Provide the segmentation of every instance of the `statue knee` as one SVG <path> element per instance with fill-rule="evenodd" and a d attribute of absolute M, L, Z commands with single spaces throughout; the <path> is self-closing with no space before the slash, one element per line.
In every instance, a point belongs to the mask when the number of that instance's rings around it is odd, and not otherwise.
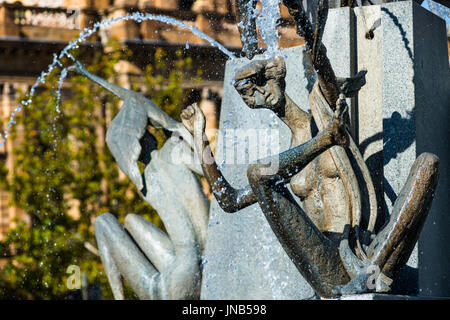
<path fill-rule="evenodd" d="M 425 152 L 419 155 L 419 156 L 415 161 L 410 171 L 410 177 L 409 175 L 408 180 L 412 177 L 414 177 L 413 181 L 420 181 L 420 183 L 416 184 L 416 188 L 418 189 L 416 193 L 420 196 L 427 194 L 432 194 L 436 189 L 439 178 L 440 159 L 434 154 Z"/>
<path fill-rule="evenodd" d="M 420 154 L 416 161 L 417 162 L 421 165 L 425 166 L 430 169 L 433 169 L 433 174 L 434 172 L 438 173 L 439 172 L 440 160 L 438 156 L 432 153 L 425 152 Z"/>
<path fill-rule="evenodd" d="M 261 178 L 260 166 L 257 164 L 253 164 L 249 166 L 247 170 L 247 176 L 248 180 L 251 185 L 260 184 Z"/>
<path fill-rule="evenodd" d="M 110 213 L 105 213 L 95 218 L 94 223 L 94 229 L 96 234 L 100 233 L 109 234 L 114 234 L 114 233 L 122 231 L 123 229 L 122 227 L 115 216 Z"/>
<path fill-rule="evenodd" d="M 136 224 L 141 222 L 143 218 L 133 213 L 127 214 L 124 220 L 124 229 L 133 229 L 133 225 L 134 227 Z"/>
<path fill-rule="evenodd" d="M 269 174 L 267 168 L 267 166 L 263 164 L 252 164 L 248 167 L 247 172 L 247 174 L 248 180 L 251 185 L 260 185 L 272 180 L 277 179 L 279 179 L 279 176 L 275 174 Z"/>

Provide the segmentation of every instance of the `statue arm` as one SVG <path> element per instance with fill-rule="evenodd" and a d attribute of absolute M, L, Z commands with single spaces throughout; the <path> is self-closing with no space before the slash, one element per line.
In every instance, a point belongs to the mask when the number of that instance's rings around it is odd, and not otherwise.
<path fill-rule="evenodd" d="M 180 134 L 192 147 L 192 140 L 189 134 L 183 125 L 179 122 L 174 120 L 149 99 L 138 93 L 124 88 L 109 82 L 89 72 L 82 63 L 74 58 L 72 58 L 75 63 L 75 71 L 109 91 L 124 101 L 129 101 L 134 105 L 144 108 L 151 123 L 151 124 L 157 128 L 162 128 Z"/>
<path fill-rule="evenodd" d="M 203 138 L 198 138 L 194 137 L 194 142 L 198 151 L 202 153 L 202 158 L 201 163 L 204 175 L 210 185 L 214 195 L 221 208 L 228 213 L 233 213 L 257 202 L 257 201 L 250 185 L 248 185 L 240 189 L 236 189 L 232 187 L 220 171 L 212 154 L 208 140 L 205 135 Z"/>
<path fill-rule="evenodd" d="M 198 106 L 195 104 L 187 107 L 182 113 L 181 117 L 186 128 L 193 134 L 195 149 L 200 160 L 204 175 L 210 185 L 214 195 L 221 208 L 228 213 L 233 213 L 257 202 L 257 200 L 249 184 L 243 188 L 239 189 L 233 188 L 226 179 L 218 167 L 210 148 L 209 142 L 204 132 L 205 124 L 204 115 Z"/>
<path fill-rule="evenodd" d="M 319 1 L 318 5 L 317 16 L 318 14 L 316 28 L 313 28 L 312 24 L 303 8 L 301 1 L 293 0 L 283 0 L 283 4 L 288 8 L 289 12 L 295 21 L 297 34 L 303 38 L 307 49 L 310 54 L 313 61 L 313 66 L 317 73 L 320 87 L 328 103 L 332 108 L 334 110 L 337 99 L 338 101 L 339 90 L 336 76 L 326 53 L 326 47 L 321 41 L 328 13 L 328 1 Z"/>

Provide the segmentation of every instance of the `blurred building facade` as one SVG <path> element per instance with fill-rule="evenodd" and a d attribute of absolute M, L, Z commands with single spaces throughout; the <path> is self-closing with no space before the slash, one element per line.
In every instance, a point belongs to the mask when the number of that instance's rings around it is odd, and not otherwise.
<path fill-rule="evenodd" d="M 186 24 L 195 27 L 223 44 L 230 50 L 239 53 L 241 46 L 236 20 L 234 0 L 0 0 L 0 116 L 5 126 L 14 109 L 18 106 L 19 92 L 27 92 L 40 74 L 53 61 L 53 54 L 58 52 L 71 41 L 75 39 L 83 28 L 92 26 L 94 22 L 116 17 L 136 11 L 166 15 L 182 21 Z M 163 48 L 170 62 L 178 50 L 182 49 L 186 56 L 191 57 L 196 68 L 201 68 L 203 72 L 202 80 L 198 82 L 185 80 L 182 88 L 189 91 L 192 102 L 198 102 L 207 117 L 207 127 L 212 128 L 216 126 L 222 93 L 222 85 L 226 56 L 202 39 L 185 30 L 166 24 L 154 21 L 139 23 L 128 21 L 114 24 L 99 33 L 99 42 L 86 46 L 81 46 L 80 50 L 93 51 L 92 46 L 102 46 L 110 38 L 115 37 L 132 49 L 133 55 L 130 60 L 120 64 L 120 81 L 123 86 L 130 87 L 130 76 L 141 75 L 146 65 L 151 63 L 156 49 Z M 10 206 L 9 193 L 0 189 L 0 240 L 14 224 L 15 217 L 21 220 L 27 216 L 19 209 Z M 282 17 L 279 30 L 280 36 L 279 42 L 281 47 L 289 47 L 303 43 L 295 34 L 295 30 L 285 7 L 281 6 Z M 10 173 L 13 168 L 12 146 L 14 142 L 9 138 L 0 150 L 0 159 L 6 163 Z"/>

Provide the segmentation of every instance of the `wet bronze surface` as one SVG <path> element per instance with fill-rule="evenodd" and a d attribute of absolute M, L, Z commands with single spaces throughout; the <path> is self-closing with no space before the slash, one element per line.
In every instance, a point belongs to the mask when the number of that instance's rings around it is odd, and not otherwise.
<path fill-rule="evenodd" d="M 348 132 L 345 125 L 346 96 L 354 96 L 365 83 L 364 70 L 351 79 L 337 79 L 321 41 L 327 14 L 326 1 L 319 2 L 319 22 L 314 30 L 299 1 L 283 0 L 297 24 L 297 33 L 305 39 L 306 45 L 318 77 L 309 99 L 312 115 L 303 112 L 284 92 L 286 71 L 284 62 L 281 57 L 251 62 L 237 72 L 235 86 L 245 103 L 251 108 L 266 108 L 271 110 L 292 129 L 293 138 L 291 149 L 262 162 L 278 161 L 279 171 L 275 174 L 266 175 L 265 165 L 255 164 L 249 167 L 247 173 L 250 184 L 242 189 L 234 189 L 226 180 L 218 168 L 210 151 L 208 141 L 204 137 L 204 119 L 200 109 L 195 105 L 187 108 L 182 115 L 183 123 L 193 135 L 196 149 L 200 154 L 203 170 L 222 209 L 227 212 L 235 212 L 258 201 L 269 224 L 286 252 L 304 277 L 322 298 L 366 292 L 389 292 L 392 283 L 410 256 L 424 223 L 433 199 L 439 175 L 439 159 L 433 154 L 425 153 L 419 156 L 411 169 L 410 175 L 395 204 L 389 221 L 378 234 L 373 235 L 376 216 L 376 197 L 370 175 L 357 146 Z M 370 210 L 367 230 L 361 230 L 361 182 L 369 194 Z M 347 154 L 352 156 L 362 173 L 362 181 L 357 180 Z M 358 237 L 366 231 L 373 236 L 367 248 L 361 245 Z M 302 200 L 305 211 L 300 207 L 286 187 L 287 182 L 291 184 L 292 190 Z M 376 289 L 367 285 L 373 269 L 378 270 L 376 274 Z M 318 195 L 324 200 L 325 206 L 320 206 L 312 199 Z M 311 128 L 313 124 L 320 132 L 315 135 Z M 324 234 L 334 234 L 333 241 Z M 339 194 L 346 197 L 335 197 Z"/>

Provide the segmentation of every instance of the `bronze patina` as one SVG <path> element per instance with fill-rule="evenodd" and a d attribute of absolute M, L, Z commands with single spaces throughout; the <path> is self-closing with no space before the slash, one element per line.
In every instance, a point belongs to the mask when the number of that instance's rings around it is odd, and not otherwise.
<path fill-rule="evenodd" d="M 410 256 L 424 223 L 433 199 L 439 176 L 439 159 L 433 154 L 423 153 L 416 159 L 409 176 L 395 204 L 388 223 L 376 234 L 374 228 L 377 215 L 377 206 L 374 188 L 369 172 L 361 155 L 347 128 L 346 97 L 354 96 L 364 84 L 364 70 L 352 78 L 345 79 L 336 77 L 321 40 L 327 15 L 327 1 L 319 2 L 317 23 L 314 29 L 299 0 L 284 0 L 285 4 L 296 21 L 298 34 L 305 39 L 306 47 L 317 75 L 317 81 L 308 97 L 312 114 L 302 111 L 285 92 L 286 65 L 281 57 L 250 62 L 235 74 L 235 88 L 249 108 L 265 108 L 274 112 L 292 131 L 292 141 L 290 149 L 278 155 L 249 166 L 247 173 L 249 185 L 241 189 L 234 189 L 224 177 L 215 162 L 204 133 L 205 121 L 201 111 L 196 105 L 191 105 L 182 112 L 182 121 L 194 137 L 194 144 L 202 163 L 203 171 L 219 204 L 224 211 L 232 213 L 255 203 L 259 204 L 269 224 L 286 252 L 300 272 L 320 296 L 328 298 L 342 295 L 369 292 L 389 292 L 393 281 Z M 369 201 L 368 212 L 362 212 L 361 189 L 366 190 Z M 266 163 L 278 161 L 278 171 L 274 174 L 267 174 Z M 366 285 L 375 267 L 377 271 L 375 288 Z M 287 187 L 289 183 L 293 192 L 302 201 L 303 209 L 297 203 Z M 362 178 L 356 178 L 353 162 L 360 170 Z M 317 205 L 316 198 L 324 199 L 324 205 Z M 362 213 L 367 217 L 362 229 Z"/>

